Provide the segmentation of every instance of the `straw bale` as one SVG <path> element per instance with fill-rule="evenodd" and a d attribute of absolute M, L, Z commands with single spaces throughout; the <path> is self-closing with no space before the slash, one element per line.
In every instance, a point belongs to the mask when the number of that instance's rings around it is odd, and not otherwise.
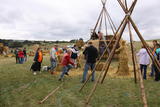
<path fill-rule="evenodd" d="M 94 46 L 98 49 L 96 50 L 99 50 L 99 40 L 89 40 L 89 42 L 92 42 L 93 46 Z"/>
<path fill-rule="evenodd" d="M 3 47 L 4 46 L 3 43 L 0 43 L 0 47 Z"/>
<path fill-rule="evenodd" d="M 61 72 L 62 71 L 62 67 L 61 63 L 58 63 L 56 69 L 55 67 L 55 71 L 60 71 Z"/>
<path fill-rule="evenodd" d="M 117 73 L 117 75 L 122 76 L 131 74 L 129 73 L 128 60 L 129 62 L 128 55 L 127 51 L 128 53 L 127 48 L 125 41 L 122 41 L 121 44 L 120 48 L 116 50 L 116 52 L 120 52 L 119 57 L 118 61 L 119 59 L 119 61 Z"/>
<path fill-rule="evenodd" d="M 102 71 L 103 67 L 105 64 L 106 63 L 100 62 L 96 67 L 96 71 Z"/>
<path fill-rule="evenodd" d="M 80 48 L 84 46 L 84 44 L 83 40 L 77 40 L 76 42 L 76 46 L 78 46 Z"/>

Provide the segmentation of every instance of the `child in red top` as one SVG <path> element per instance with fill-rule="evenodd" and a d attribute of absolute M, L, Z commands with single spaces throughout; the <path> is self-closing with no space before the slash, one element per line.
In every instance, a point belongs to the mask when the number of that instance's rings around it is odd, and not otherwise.
<path fill-rule="evenodd" d="M 65 53 L 62 59 L 62 62 L 61 63 L 63 67 L 63 70 L 60 76 L 59 81 L 61 81 L 64 76 L 64 74 L 69 75 L 68 73 L 71 68 L 73 68 L 74 63 L 73 62 L 71 59 L 71 50 L 67 50 L 67 53 Z"/>
<path fill-rule="evenodd" d="M 20 49 L 18 53 L 19 63 L 22 64 L 23 64 L 24 60 L 24 52 Z"/>

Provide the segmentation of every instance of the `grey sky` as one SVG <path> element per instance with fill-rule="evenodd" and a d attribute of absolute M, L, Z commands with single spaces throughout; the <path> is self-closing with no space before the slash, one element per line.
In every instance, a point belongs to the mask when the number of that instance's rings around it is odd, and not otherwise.
<path fill-rule="evenodd" d="M 84 38 L 85 40 L 89 39 L 89 35 L 90 31 L 94 26 L 96 22 L 97 18 L 102 7 L 101 0 L 0 0 L 0 38 L 7 39 L 16 39 L 39 40 L 68 40 L 73 39 Z M 160 37 L 160 13 L 159 9 L 160 7 L 160 0 L 138 0 L 138 2 L 132 16 L 135 22 L 143 35 L 144 39 L 155 39 Z M 106 6 L 116 26 L 118 26 L 124 16 L 124 14 L 117 2 L 117 0 L 108 0 Z M 128 39 L 128 35 L 124 35 L 124 39 Z M 137 36 L 135 35 L 135 39 L 137 40 Z M 127 0 L 130 1 L 132 0 Z"/>

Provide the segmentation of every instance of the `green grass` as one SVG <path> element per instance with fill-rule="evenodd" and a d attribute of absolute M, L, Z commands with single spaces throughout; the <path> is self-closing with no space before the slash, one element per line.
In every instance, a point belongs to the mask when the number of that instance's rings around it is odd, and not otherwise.
<path fill-rule="evenodd" d="M 37 103 L 41 100 L 49 93 L 54 89 L 62 83 L 58 81 L 59 73 L 56 75 L 51 75 L 47 72 L 43 72 L 35 76 L 29 71 L 30 66 L 32 63 L 32 57 L 30 57 L 28 61 L 24 64 L 20 65 L 15 63 L 15 58 L 6 58 L 0 60 L 0 107 L 83 107 L 87 97 L 93 86 L 93 82 L 89 82 L 82 92 L 78 92 L 81 86 L 80 80 L 82 76 L 82 71 L 76 70 L 72 70 L 70 73 L 71 77 L 65 77 L 64 84 L 57 92 L 50 97 L 42 104 Z M 134 78 L 114 78 L 108 76 L 102 85 L 100 84 L 95 92 L 89 105 L 91 107 L 142 107 L 143 105 L 141 101 L 140 91 L 139 84 L 134 84 Z M 147 97 L 149 107 L 159 107 L 160 103 L 160 82 L 154 82 L 152 78 L 145 81 L 144 80 Z M 44 60 L 43 65 L 49 65 L 49 58 L 45 56 Z"/>

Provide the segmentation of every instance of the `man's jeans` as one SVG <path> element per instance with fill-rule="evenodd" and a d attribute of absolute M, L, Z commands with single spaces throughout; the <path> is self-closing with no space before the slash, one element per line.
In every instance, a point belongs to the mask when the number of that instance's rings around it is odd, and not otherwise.
<path fill-rule="evenodd" d="M 147 65 L 144 65 L 140 64 L 141 74 L 142 72 L 143 78 L 144 79 L 146 79 L 147 67 Z"/>
<path fill-rule="evenodd" d="M 95 77 L 95 71 L 93 71 L 94 67 L 95 67 L 95 63 L 88 63 L 86 62 L 84 69 L 83 76 L 82 80 L 83 82 L 87 80 L 86 79 L 88 72 L 88 71 L 90 67 L 93 73 L 92 74 L 92 79 L 90 80 L 94 81 Z"/>
<path fill-rule="evenodd" d="M 57 65 L 57 61 L 55 59 L 51 59 L 51 65 L 50 70 L 54 70 Z"/>
<path fill-rule="evenodd" d="M 154 76 L 155 72 L 155 67 L 153 63 L 151 66 L 151 71 L 150 76 Z"/>
<path fill-rule="evenodd" d="M 69 64 L 65 66 L 64 66 L 62 70 L 63 70 L 60 76 L 60 80 L 61 79 L 64 77 L 65 73 L 68 73 L 71 68 L 72 68 L 74 67 L 70 64 Z"/>
<path fill-rule="evenodd" d="M 19 63 L 22 64 L 23 64 L 24 60 L 24 58 L 22 57 L 19 58 Z"/>

